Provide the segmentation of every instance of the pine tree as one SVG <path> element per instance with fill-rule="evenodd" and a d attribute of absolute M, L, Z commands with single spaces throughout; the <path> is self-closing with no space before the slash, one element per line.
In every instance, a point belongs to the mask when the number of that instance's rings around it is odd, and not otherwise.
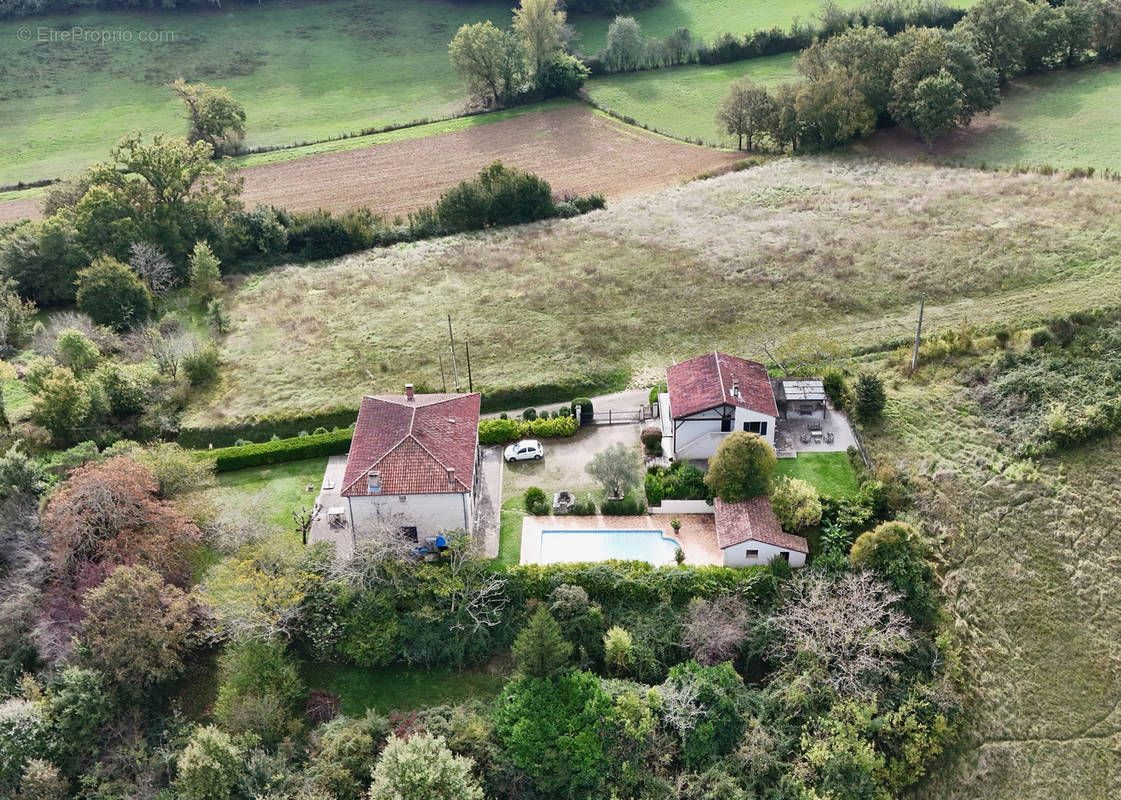
<path fill-rule="evenodd" d="M 572 652 L 572 645 L 564 639 L 559 625 L 546 608 L 541 608 L 534 614 L 515 640 L 512 651 L 518 666 L 528 675 L 539 678 L 544 677 L 560 669 L 566 665 Z"/>

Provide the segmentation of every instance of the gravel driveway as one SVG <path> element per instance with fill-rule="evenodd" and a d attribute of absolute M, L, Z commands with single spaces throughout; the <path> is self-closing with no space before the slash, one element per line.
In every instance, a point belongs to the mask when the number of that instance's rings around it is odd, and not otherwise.
<path fill-rule="evenodd" d="M 572 491 L 600 488 L 598 483 L 584 471 L 585 465 L 596 453 L 619 441 L 634 447 L 636 463 L 641 464 L 641 456 L 638 425 L 585 425 L 572 438 L 542 439 L 546 454 L 541 461 L 525 461 L 506 464 L 503 473 L 503 501 L 535 485 L 549 493 L 565 489 Z"/>

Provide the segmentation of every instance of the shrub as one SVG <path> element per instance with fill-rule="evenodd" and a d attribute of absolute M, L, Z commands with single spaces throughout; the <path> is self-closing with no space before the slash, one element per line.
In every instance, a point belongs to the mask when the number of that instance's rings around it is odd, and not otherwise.
<path fill-rule="evenodd" d="M 520 670 L 526 674 L 538 678 L 542 678 L 565 667 L 568 663 L 574 646 L 564 638 L 559 624 L 546 607 L 540 607 L 517 636 L 512 648 L 512 655 Z"/>
<path fill-rule="evenodd" d="M 331 433 L 306 436 L 232 447 L 210 451 L 205 454 L 213 459 L 216 472 L 225 472 L 249 467 L 345 453 L 349 450 L 354 429 L 346 429 Z"/>
<path fill-rule="evenodd" d="M 1006 326 L 1000 326 L 994 333 L 994 337 L 999 347 L 1003 349 L 1006 349 L 1011 339 L 1012 331 Z"/>
<path fill-rule="evenodd" d="M 642 442 L 647 453 L 652 454 L 660 454 L 662 449 L 661 447 L 662 433 L 660 428 L 656 426 L 647 426 L 642 429 L 640 436 Z"/>
<path fill-rule="evenodd" d="M 88 267 L 77 273 L 77 304 L 79 309 L 89 315 L 96 324 L 109 326 L 117 330 L 125 330 L 145 321 L 150 315 L 152 308 L 152 298 L 150 292 L 138 276 L 127 266 L 112 258 L 103 257 L 96 260 Z"/>
<path fill-rule="evenodd" d="M 500 161 L 496 161 L 482 171 L 476 179 L 462 182 L 443 194 L 436 204 L 436 213 L 441 224 L 453 230 L 475 230 L 498 225 L 519 224 L 552 216 L 555 210 L 551 187 L 541 178 L 517 169 L 504 166 Z"/>
<path fill-rule="evenodd" d="M 865 372 L 860 375 L 855 385 L 853 403 L 855 413 L 858 419 L 864 422 L 871 422 L 879 419 L 886 404 L 886 394 L 882 379 L 875 373 Z"/>
<path fill-rule="evenodd" d="M 704 473 L 696 467 L 683 461 L 676 461 L 670 468 L 663 478 L 666 496 L 671 499 L 690 500 L 710 499 L 711 494 L 704 480 Z"/>
<path fill-rule="evenodd" d="M 484 445 L 504 443 L 518 439 L 520 435 L 520 426 L 516 420 L 504 419 L 489 419 L 479 421 L 479 442 Z"/>
<path fill-rule="evenodd" d="M 659 384 L 657 384 L 650 389 L 648 398 L 648 402 L 652 405 L 658 401 L 658 397 L 660 393 L 668 392 L 668 384 L 664 381 Z"/>
<path fill-rule="evenodd" d="M 535 409 L 531 407 L 532 408 L 527 408 L 523 411 L 522 416 L 523 421 L 529 422 L 537 419 L 538 417 L 537 413 Z M 547 414 L 545 418 L 547 419 Z"/>
<path fill-rule="evenodd" d="M 404 738 L 391 735 L 372 771 L 372 782 L 368 796 L 370 800 L 483 800 L 483 792 L 472 772 L 474 762 L 469 758 L 452 754 L 443 737 L 435 737 L 426 732 Z"/>
<path fill-rule="evenodd" d="M 572 515 L 585 516 L 594 516 L 596 513 L 596 506 L 593 500 L 577 500 L 574 504 L 572 510 Z"/>
<path fill-rule="evenodd" d="M 820 523 L 822 515 L 822 505 L 817 490 L 807 482 L 798 478 L 782 477 L 776 482 L 771 495 L 771 505 L 784 530 L 796 532 Z"/>
<path fill-rule="evenodd" d="M 587 423 L 592 420 L 594 412 L 592 402 L 590 398 L 581 396 L 573 399 L 571 404 L 574 414 L 576 407 L 580 407 L 581 411 L 581 423 Z"/>
<path fill-rule="evenodd" d="M 827 396 L 835 408 L 841 409 L 845 407 L 848 399 L 849 389 L 842 370 L 836 367 L 827 367 L 823 372 L 823 386 Z"/>
<path fill-rule="evenodd" d="M 176 765 L 176 777 L 174 784 L 178 797 L 188 797 L 194 800 L 230 800 L 242 761 L 242 752 L 229 735 L 212 726 L 196 730 L 179 756 Z"/>
<path fill-rule="evenodd" d="M 645 504 L 641 498 L 636 496 L 628 495 L 621 499 L 607 499 L 603 501 L 601 508 L 603 514 L 609 516 L 629 516 L 642 515 L 646 513 L 646 509 Z"/>
<path fill-rule="evenodd" d="M 776 464 L 776 456 L 770 445 L 760 435 L 743 432 L 733 432 L 724 438 L 710 462 L 709 470 L 704 479 L 706 486 L 717 496 L 729 503 L 741 502 L 753 497 L 766 494 L 770 487 L 771 478 Z"/>
<path fill-rule="evenodd" d="M 659 506 L 665 496 L 665 489 L 660 476 L 656 474 L 647 474 L 645 480 L 645 491 L 647 503 L 651 506 Z"/>
<path fill-rule="evenodd" d="M 933 585 L 934 570 L 927 561 L 928 549 L 920 534 L 910 525 L 893 521 L 883 523 L 874 529 L 861 535 L 852 546 L 849 558 L 854 567 L 871 569 L 886 583 L 904 596 L 899 607 L 920 626 L 932 626 L 937 616 L 938 602 L 937 593 Z"/>
<path fill-rule="evenodd" d="M 217 380 L 219 367 L 219 355 L 217 349 L 211 345 L 192 352 L 183 358 L 182 365 L 185 375 L 192 386 L 200 386 Z"/>
<path fill-rule="evenodd" d="M 526 511 L 531 514 L 537 515 L 548 514 L 546 493 L 538 487 L 531 487 L 526 490 L 523 503 Z M 542 507 L 546 509 L 544 512 L 541 511 Z"/>
<path fill-rule="evenodd" d="M 97 346 L 79 331 L 71 329 L 61 332 L 57 339 L 57 358 L 60 364 L 72 370 L 76 375 L 80 375 L 96 366 L 101 354 Z"/>
<path fill-rule="evenodd" d="M 668 727 L 676 732 L 681 739 L 683 755 L 686 765 L 693 769 L 703 768 L 731 752 L 744 729 L 747 693 L 742 680 L 729 661 L 716 666 L 701 666 L 691 661 L 671 667 L 668 679 L 660 691 L 665 703 L 663 714 Z"/>
<path fill-rule="evenodd" d="M 1054 336 L 1049 330 L 1045 329 L 1034 330 L 1031 335 L 1030 340 L 1031 347 L 1034 349 L 1043 348 L 1054 341 Z"/>

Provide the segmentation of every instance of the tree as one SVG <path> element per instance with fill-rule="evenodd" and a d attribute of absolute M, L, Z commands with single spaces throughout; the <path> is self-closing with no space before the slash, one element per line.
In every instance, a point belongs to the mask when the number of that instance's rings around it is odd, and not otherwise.
<path fill-rule="evenodd" d="M 77 375 L 87 372 L 95 367 L 101 355 L 99 348 L 81 332 L 73 329 L 68 329 L 60 333 L 56 341 L 56 356 L 59 363 L 68 368 Z"/>
<path fill-rule="evenodd" d="M 585 466 L 585 471 L 601 483 L 608 498 L 621 498 L 641 484 L 643 478 L 638 455 L 634 448 L 620 442 L 616 443 L 597 453 Z"/>
<path fill-rule="evenodd" d="M 938 75 L 925 78 L 916 85 L 913 100 L 913 105 L 907 112 L 914 128 L 928 145 L 928 149 L 932 149 L 934 140 L 954 130 L 961 113 L 962 101 L 962 85 L 944 68 Z"/>
<path fill-rule="evenodd" d="M 771 478 L 777 461 L 773 448 L 758 434 L 736 431 L 723 438 L 709 464 L 709 469 L 704 478 L 705 483 L 712 492 L 723 501 L 731 503 L 741 502 L 767 493 L 770 487 Z"/>
<path fill-rule="evenodd" d="M 788 146 L 791 151 L 797 151 L 801 141 L 801 122 L 798 117 L 797 104 L 797 99 L 800 88 L 798 84 L 784 83 L 775 88 L 773 95 L 776 106 L 776 111 L 772 121 L 772 128 L 767 132 L 779 150 L 784 151 Z"/>
<path fill-rule="evenodd" d="M 31 420 L 49 431 L 57 442 L 70 443 L 77 440 L 76 434 L 88 421 L 92 408 L 88 388 L 66 367 L 54 367 L 42 380 L 41 387 L 32 397 Z"/>
<path fill-rule="evenodd" d="M 58 767 L 51 763 L 40 759 L 29 759 L 26 764 L 19 790 L 12 800 L 66 800 L 70 795 L 70 789 L 68 781 L 63 777 Z"/>
<path fill-rule="evenodd" d="M 214 298 L 221 286 L 220 261 L 214 254 L 208 243 L 199 240 L 195 245 L 189 260 L 189 266 L 188 270 L 191 292 L 196 301 L 203 304 Z"/>
<path fill-rule="evenodd" d="M 566 18 L 566 12 L 558 9 L 556 0 L 521 0 L 518 7 L 514 9 L 513 29 L 522 39 L 526 53 L 534 66 L 533 74 L 539 88 L 543 87 L 543 79 L 544 66 L 560 50 L 562 42 L 561 38 Z"/>
<path fill-rule="evenodd" d="M 857 136 L 866 136 L 875 129 L 876 115 L 861 91 L 858 82 L 848 70 L 843 68 L 832 68 L 817 80 L 807 82 L 799 92 L 795 104 L 801 128 L 800 137 L 800 147 L 812 146 L 823 149 L 832 149 L 845 143 Z"/>
<path fill-rule="evenodd" d="M 113 258 L 103 257 L 97 259 L 88 267 L 78 272 L 76 298 L 79 309 L 88 314 L 95 323 L 108 326 L 120 331 L 134 327 L 148 319 L 152 309 L 151 294 L 141 280 L 125 265 Z"/>
<path fill-rule="evenodd" d="M 36 316 L 38 310 L 34 302 L 22 299 L 17 292 L 15 283 L 11 280 L 0 278 L 0 357 L 9 357 L 30 343 Z M 0 270 L 2 270 L 2 251 L 0 251 Z"/>
<path fill-rule="evenodd" d="M 184 586 L 189 584 L 193 568 L 192 554 L 201 537 L 197 527 L 171 505 L 158 499 L 159 483 L 149 469 L 126 457 L 113 457 L 101 463 L 91 463 L 73 471 L 69 479 L 53 492 L 43 515 L 42 528 L 53 565 L 59 575 L 73 575 L 86 563 L 126 564 L 139 563 L 159 572 L 172 582 Z"/>
<path fill-rule="evenodd" d="M 225 87 L 212 87 L 205 84 L 190 84 L 180 78 L 168 85 L 183 103 L 187 111 L 188 127 L 188 143 L 204 141 L 211 145 L 215 153 L 236 152 L 239 143 L 245 133 L 246 114 L 242 105 L 236 101 Z"/>
<path fill-rule="evenodd" d="M 621 626 L 614 626 L 607 630 L 603 640 L 605 659 L 609 672 L 618 675 L 626 675 L 633 660 L 633 654 L 634 644 L 632 634 Z"/>
<path fill-rule="evenodd" d="M 824 40 L 817 39 L 796 58 L 796 66 L 809 81 L 819 80 L 834 69 L 844 69 L 854 79 L 857 89 L 877 115 L 885 113 L 891 97 L 892 77 L 900 59 L 901 49 L 898 40 L 879 27 L 849 27 L 842 33 Z"/>
<path fill-rule="evenodd" d="M 183 659 L 194 643 L 195 614 L 190 598 L 183 591 L 166 583 L 159 574 L 143 566 L 118 568 L 96 588 L 86 594 L 82 605 L 86 615 L 82 623 L 82 636 L 89 649 L 89 660 L 124 692 L 137 695 L 180 674 L 183 668 Z"/>
<path fill-rule="evenodd" d="M 545 607 L 537 610 L 515 640 L 512 650 L 514 658 L 520 669 L 528 675 L 539 678 L 544 677 L 567 666 L 574 646 L 563 638 L 559 624 Z"/>
<path fill-rule="evenodd" d="M 605 783 L 615 769 L 608 743 L 614 720 L 613 704 L 596 677 L 588 672 L 557 672 L 544 678 L 522 677 L 508 684 L 498 699 L 495 713 L 495 732 L 511 762 L 533 780 L 540 791 L 552 796 L 571 797 L 601 797 L 606 795 Z"/>
<path fill-rule="evenodd" d="M 175 286 L 175 270 L 174 266 L 164 253 L 157 248 L 145 242 L 134 242 L 130 247 L 129 266 L 147 285 L 151 292 L 157 295 L 162 295 Z"/>
<path fill-rule="evenodd" d="M 576 95 L 590 75 L 588 68 L 578 59 L 565 53 L 556 53 L 543 66 L 541 74 L 538 80 L 539 88 L 545 97 L 559 97 Z"/>
<path fill-rule="evenodd" d="M 714 665 L 735 659 L 748 636 L 748 604 L 744 599 L 733 595 L 724 595 L 712 599 L 694 598 L 689 605 L 687 618 L 683 626 L 682 643 L 696 662 L 702 665 Z"/>
<path fill-rule="evenodd" d="M 197 728 L 176 761 L 176 775 L 173 785 L 179 798 L 194 800 L 230 800 L 243 760 L 242 752 L 231 737 L 214 726 Z"/>
<path fill-rule="evenodd" d="M 902 596 L 879 580 L 869 571 L 832 575 L 810 571 L 790 581 L 788 599 L 772 619 L 778 634 L 771 642 L 770 655 L 791 670 L 797 670 L 809 660 L 817 669 L 813 676 L 842 695 L 871 698 L 895 666 L 899 658 L 911 648 L 913 637 L 907 617 L 896 607 Z"/>
<path fill-rule="evenodd" d="M 0 241 L 0 272 L 6 281 L 13 282 L 20 296 L 44 306 L 51 307 L 73 302 L 75 295 L 75 281 L 78 271 L 89 264 L 89 259 L 79 242 L 79 235 L 71 218 L 67 216 L 53 216 L 38 222 L 25 223 Z"/>
<path fill-rule="evenodd" d="M 230 323 L 229 317 L 226 315 L 224 303 L 221 299 L 216 298 L 207 303 L 206 316 L 206 321 L 208 326 L 214 329 L 215 332 L 220 335 L 228 332 Z"/>
<path fill-rule="evenodd" d="M 605 50 L 601 51 L 600 58 L 611 72 L 623 72 L 637 70 L 641 65 L 645 47 L 641 34 L 639 23 L 632 17 L 623 17 L 617 16 L 608 28 Z"/>
<path fill-rule="evenodd" d="M 881 418 L 886 402 L 886 394 L 883 382 L 878 374 L 870 372 L 864 372 L 859 375 L 854 387 L 853 403 L 854 411 L 858 419 L 864 422 L 872 422 Z"/>
<path fill-rule="evenodd" d="M 933 585 L 933 570 L 927 559 L 929 549 L 919 533 L 911 526 L 901 522 L 889 521 L 858 537 L 849 554 L 849 559 L 854 568 L 871 569 L 887 584 L 902 595 L 899 607 L 919 626 L 931 626 L 936 619 L 938 610 L 937 592 Z"/>
<path fill-rule="evenodd" d="M 442 736 L 421 733 L 405 739 L 390 736 L 371 773 L 373 780 L 368 794 L 369 800 L 483 800 L 483 791 L 472 774 L 474 762 L 469 758 L 453 755 Z"/>
<path fill-rule="evenodd" d="M 68 775 L 77 775 L 84 764 L 99 752 L 101 745 L 101 728 L 112 716 L 115 704 L 106 692 L 102 675 L 94 670 L 68 666 L 52 680 L 43 699 L 44 713 L 49 751 L 53 762 L 61 766 Z"/>
<path fill-rule="evenodd" d="M 721 103 L 716 115 L 717 123 L 726 134 L 738 136 L 738 149 L 743 149 L 745 137 L 748 151 L 752 150 L 756 137 L 774 127 L 773 116 L 777 111 L 777 106 L 765 88 L 761 87 L 749 78 L 744 77 L 733 82 L 732 87 Z"/>
<path fill-rule="evenodd" d="M 488 21 L 461 26 L 449 46 L 449 54 L 454 68 L 467 85 L 472 94 L 491 98 L 494 105 L 501 105 L 511 98 L 524 77 L 525 52 L 520 39 L 515 33 L 502 31 Z"/>
<path fill-rule="evenodd" d="M 1035 4 L 1026 0 L 978 0 L 954 29 L 966 35 L 981 56 L 996 73 L 1001 80 L 1006 80 L 1022 73 L 1026 68 L 1024 50 L 1032 30 Z"/>
<path fill-rule="evenodd" d="M 796 532 L 820 524 L 822 513 L 822 505 L 818 491 L 809 483 L 801 479 L 784 476 L 776 481 L 771 494 L 771 505 L 783 528 L 789 531 Z"/>
<path fill-rule="evenodd" d="M 725 756 L 736 746 L 745 727 L 747 694 L 742 679 L 729 662 L 713 666 L 702 666 L 691 660 L 671 668 L 667 679 L 660 691 L 666 703 L 665 717 L 669 727 L 677 733 L 681 741 L 684 761 L 690 769 L 699 770 Z"/>

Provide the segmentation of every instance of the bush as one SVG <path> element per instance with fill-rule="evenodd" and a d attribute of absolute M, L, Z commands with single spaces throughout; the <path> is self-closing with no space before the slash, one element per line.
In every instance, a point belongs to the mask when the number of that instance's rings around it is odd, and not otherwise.
<path fill-rule="evenodd" d="M 1002 349 L 1006 349 L 1011 339 L 1012 331 L 1006 326 L 1000 326 L 994 333 L 994 337 L 998 345 Z"/>
<path fill-rule="evenodd" d="M 646 512 L 646 507 L 641 497 L 633 495 L 628 495 L 621 499 L 608 499 L 604 500 L 601 506 L 602 513 L 607 516 L 627 516 L 644 515 Z"/>
<path fill-rule="evenodd" d="M 626 387 L 630 374 L 625 368 L 576 376 L 559 381 L 512 387 L 492 387 L 482 389 L 482 411 L 487 412 L 560 402 L 566 398 L 577 397 L 573 402 L 583 399 L 582 395 L 606 393 L 620 390 Z"/>
<path fill-rule="evenodd" d="M 661 441 L 662 439 L 662 432 L 660 428 L 656 426 L 647 426 L 642 429 L 640 437 L 645 449 L 646 453 L 654 455 L 660 455 L 662 451 Z"/>
<path fill-rule="evenodd" d="M 518 169 L 506 167 L 498 160 L 482 171 L 476 179 L 462 182 L 442 195 L 435 206 L 440 223 L 455 231 L 476 230 L 499 225 L 519 224 L 553 216 L 555 209 L 551 187 L 543 179 Z"/>
<path fill-rule="evenodd" d="M 327 434 L 313 435 L 231 447 L 207 452 L 206 456 L 213 457 L 216 472 L 231 471 L 249 467 L 271 464 L 345 453 L 349 451 L 354 429 L 346 429 Z"/>
<path fill-rule="evenodd" d="M 776 457 L 773 449 L 760 435 L 743 432 L 733 432 L 724 438 L 710 462 L 704 481 L 713 494 L 730 503 L 741 502 L 753 497 L 766 494 L 770 488 L 771 479 L 776 463 Z"/>
<path fill-rule="evenodd" d="M 645 478 L 645 492 L 648 505 L 653 506 L 659 506 L 665 496 L 665 489 L 660 475 L 654 474 L 647 474 Z"/>
<path fill-rule="evenodd" d="M 706 500 L 711 498 L 712 494 L 705 483 L 704 478 L 704 473 L 696 467 L 683 461 L 676 461 L 664 474 L 663 481 L 667 498 L 682 500 Z"/>
<path fill-rule="evenodd" d="M 823 372 L 823 386 L 827 396 L 836 409 L 843 409 L 846 405 L 848 400 L 849 388 L 843 374 L 842 370 L 836 367 L 827 367 Z"/>
<path fill-rule="evenodd" d="M 77 306 L 97 324 L 111 327 L 117 330 L 125 330 L 143 322 L 149 317 L 152 309 L 152 297 L 146 286 L 130 268 L 115 259 L 103 257 L 94 261 L 89 267 L 78 272 L 77 279 Z"/>
<path fill-rule="evenodd" d="M 807 482 L 798 478 L 782 477 L 776 482 L 771 495 L 771 505 L 784 530 L 797 532 L 820 523 L 822 516 L 822 504 L 817 490 Z"/>
<path fill-rule="evenodd" d="M 572 515 L 583 516 L 594 516 L 596 513 L 596 506 L 593 500 L 577 500 L 574 504 L 572 510 Z"/>
<path fill-rule="evenodd" d="M 1034 349 L 1042 348 L 1050 344 L 1054 341 L 1054 335 L 1047 329 L 1040 329 L 1035 331 L 1031 334 L 1030 341 L 1031 347 Z"/>
<path fill-rule="evenodd" d="M 479 443 L 486 445 L 504 443 L 518 439 L 520 434 L 520 425 L 516 420 L 504 419 L 490 419 L 479 421 Z"/>
<path fill-rule="evenodd" d="M 537 418 L 528 422 L 520 422 L 516 420 L 502 419 L 481 420 L 479 424 L 479 440 L 481 444 L 499 444 L 523 438 L 554 438 L 574 435 L 578 428 L 575 418 L 562 416 L 554 419 Z"/>
<path fill-rule="evenodd" d="M 525 409 L 522 414 L 523 421 L 529 422 L 537 419 L 537 413 L 534 408 L 530 407 Z"/>
<path fill-rule="evenodd" d="M 69 329 L 59 334 L 56 344 L 57 348 L 57 358 L 60 364 L 72 370 L 76 375 L 80 375 L 94 368 L 99 360 L 101 354 L 97 346 L 78 330 Z"/>
<path fill-rule="evenodd" d="M 590 398 L 581 396 L 573 399 L 571 404 L 574 415 L 576 407 L 581 408 L 580 415 L 582 424 L 591 422 L 594 414 L 592 402 Z"/>
<path fill-rule="evenodd" d="M 524 506 L 526 511 L 531 514 L 539 516 L 548 514 L 550 510 L 545 492 L 541 489 L 537 487 L 531 487 L 526 490 L 524 497 Z"/>
<path fill-rule="evenodd" d="M 182 365 L 185 375 L 192 386 L 199 386 L 210 383 L 217 379 L 219 367 L 219 355 L 217 349 L 213 346 L 207 346 L 191 353 L 183 358 Z"/>
<path fill-rule="evenodd" d="M 282 439 L 296 436 L 299 431 L 322 427 L 333 430 L 353 427 L 359 410 L 353 406 L 345 406 L 309 413 L 278 412 L 223 425 L 188 427 L 182 428 L 176 440 L 185 448 L 202 449 L 210 447 L 224 447 L 256 441 L 266 441 L 275 436 Z"/>

